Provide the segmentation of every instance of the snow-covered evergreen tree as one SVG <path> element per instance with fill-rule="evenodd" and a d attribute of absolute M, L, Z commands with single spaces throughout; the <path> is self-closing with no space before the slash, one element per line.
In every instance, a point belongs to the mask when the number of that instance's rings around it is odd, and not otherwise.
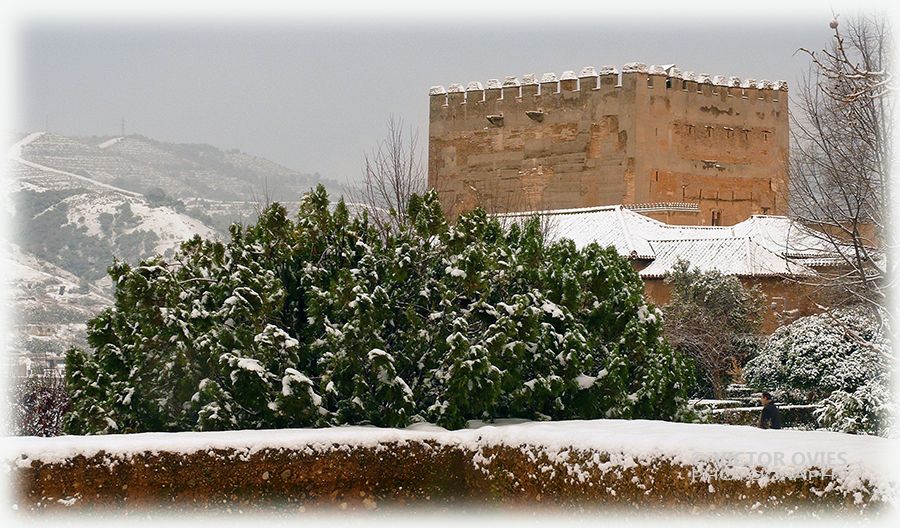
<path fill-rule="evenodd" d="M 171 263 L 157 257 L 134 267 L 118 263 L 109 270 L 116 284 L 116 305 L 90 322 L 90 352 L 74 350 L 68 356 L 67 382 L 75 397 L 66 430 L 76 433 L 320 426 L 342 424 L 402 425 L 425 419 L 450 427 L 464 427 L 466 420 L 517 417 L 540 419 L 623 417 L 673 419 L 682 411 L 694 371 L 661 339 L 659 311 L 644 301 L 643 286 L 633 268 L 613 250 L 592 245 L 578 251 L 571 241 L 546 242 L 536 219 L 507 227 L 479 210 L 461 216 L 453 226 L 447 224 L 434 191 L 411 199 L 404 226 L 386 236 L 372 228 L 366 215 L 351 216 L 343 203 L 332 206 L 322 188 L 305 196 L 294 220 L 276 203 L 252 227 L 233 227 L 228 243 L 194 239 L 184 244 Z"/>
<path fill-rule="evenodd" d="M 891 379 L 890 342 L 870 308 L 865 306 L 856 306 L 802 318 L 777 330 L 769 339 L 758 355 L 747 363 L 744 372 L 749 384 L 755 388 L 779 393 L 786 399 L 820 405 L 815 414 L 821 426 L 835 431 L 886 435 L 890 432 L 893 419 L 893 401 L 891 395 Z"/>

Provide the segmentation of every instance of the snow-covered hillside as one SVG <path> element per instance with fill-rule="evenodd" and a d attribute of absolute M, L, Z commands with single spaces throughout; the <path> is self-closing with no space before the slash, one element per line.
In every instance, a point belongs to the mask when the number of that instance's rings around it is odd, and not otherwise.
<path fill-rule="evenodd" d="M 8 150 L 9 193 L 11 197 L 5 208 L 13 227 L 13 242 L 6 258 L 7 269 L 13 271 L 5 278 L 13 294 L 16 335 L 12 341 L 15 352 L 30 356 L 22 361 L 14 360 L 20 373 L 20 365 L 33 360 L 43 364 L 58 365 L 66 348 L 75 345 L 84 346 L 85 322 L 112 301 L 105 270 L 115 258 L 132 261 L 158 254 L 169 254 L 183 241 L 197 234 L 211 239 L 220 235 L 214 228 L 167 205 L 151 204 L 141 194 L 115 186 L 105 173 L 89 171 L 84 167 L 111 166 L 108 159 L 61 167 L 49 167 L 27 157 L 34 142 L 42 142 L 45 152 L 50 144 L 70 153 L 91 151 L 70 140 L 35 133 L 26 136 Z M 47 161 L 47 156 L 36 156 L 36 160 Z"/>
<path fill-rule="evenodd" d="M 267 160 L 246 154 L 236 150 L 223 151 L 207 145 L 163 143 L 138 135 L 109 138 L 102 141 L 98 138 L 75 138 L 53 133 L 37 133 L 29 135 L 18 147 L 18 157 L 31 163 L 89 178 L 100 184 L 113 186 L 119 189 L 142 194 L 152 189 L 161 189 L 176 199 L 197 198 L 233 201 L 261 201 L 267 198 L 273 201 L 294 201 L 301 194 L 320 181 L 317 176 L 303 174 Z M 334 189 L 338 186 L 333 182 L 322 180 L 325 185 Z"/>
<path fill-rule="evenodd" d="M 3 205 L 14 228 L 13 241 L 18 247 L 7 258 L 16 269 L 38 269 L 47 271 L 43 279 L 48 291 L 68 280 L 63 296 L 17 296 L 16 314 L 20 335 L 14 340 L 18 349 L 59 357 L 66 346 L 84 343 L 84 321 L 98 310 L 98 299 L 77 296 L 73 292 L 99 288 L 108 303 L 111 288 L 104 272 L 115 258 L 131 262 L 157 254 L 169 255 L 181 242 L 197 234 L 207 238 L 224 237 L 231 222 L 252 223 L 267 201 L 287 202 L 294 210 L 301 194 L 320 181 L 317 175 L 306 175 L 261 158 L 235 150 L 223 151 L 207 145 L 165 143 L 136 135 L 101 138 L 76 138 L 43 131 L 13 137 L 15 143 L 8 149 L 9 197 Z M 25 288 L 24 278 L 10 278 L 14 292 Z M 338 187 L 334 182 L 323 181 L 333 192 Z"/>
<path fill-rule="evenodd" d="M 10 244 L 3 267 L 6 271 L 5 284 L 13 301 L 14 335 L 10 342 L 12 355 L 14 359 L 13 369 L 16 374 L 23 375 L 29 371 L 38 372 L 44 367 L 61 367 L 64 358 L 62 353 L 70 346 L 85 346 L 85 321 L 113 302 L 106 290 L 86 284 L 74 275 L 23 250 L 17 244 Z"/>

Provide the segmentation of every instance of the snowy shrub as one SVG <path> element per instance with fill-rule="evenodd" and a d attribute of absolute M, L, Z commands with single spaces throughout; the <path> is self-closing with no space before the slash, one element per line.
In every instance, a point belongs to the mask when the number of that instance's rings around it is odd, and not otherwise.
<path fill-rule="evenodd" d="M 769 339 L 757 357 L 748 362 L 744 370 L 748 383 L 757 389 L 776 391 L 785 399 L 819 405 L 815 416 L 823 428 L 844 432 L 878 434 L 888 434 L 892 414 L 890 344 L 883 329 L 872 312 L 867 307 L 852 307 L 802 318 L 777 330 Z"/>
<path fill-rule="evenodd" d="M 458 428 L 468 420 L 507 417 L 554 419 L 611 417 L 671 419 L 682 415 L 693 377 L 691 366 L 662 340 L 660 312 L 644 300 L 642 283 L 633 268 L 612 249 L 591 245 L 579 251 L 571 241 L 546 242 L 537 220 L 507 227 L 479 210 L 461 216 L 453 227 L 447 224 L 434 191 L 411 199 L 407 226 L 385 236 L 374 229 L 365 214 L 353 218 L 342 202 L 334 208 L 321 188 L 305 196 L 294 220 L 276 203 L 251 227 L 232 226 L 229 242 L 194 239 L 185 243 L 170 262 L 158 257 L 134 267 L 116 262 L 109 270 L 116 287 L 115 305 L 89 322 L 90 351 L 72 350 L 67 357 L 67 383 L 73 395 L 73 410 L 66 423 L 70 433 L 197 430 L 361 424 L 396 427 L 423 419 Z"/>
<path fill-rule="evenodd" d="M 665 316 L 664 330 L 669 343 L 680 353 L 694 360 L 700 376 L 700 387 L 705 395 L 720 399 L 725 397 L 725 387 L 731 382 L 742 382 L 733 378 L 734 373 L 755 353 L 761 339 L 760 329 L 764 310 L 764 299 L 758 288 L 745 288 L 736 276 L 727 276 L 716 270 L 703 272 L 696 268 L 691 269 L 688 262 L 679 261 L 665 281 L 672 286 L 672 300 L 664 309 Z"/>
<path fill-rule="evenodd" d="M 12 434 L 27 436 L 55 436 L 61 434 L 65 414 L 69 407 L 69 397 L 61 377 L 57 375 L 39 375 L 17 381 L 11 388 Z"/>

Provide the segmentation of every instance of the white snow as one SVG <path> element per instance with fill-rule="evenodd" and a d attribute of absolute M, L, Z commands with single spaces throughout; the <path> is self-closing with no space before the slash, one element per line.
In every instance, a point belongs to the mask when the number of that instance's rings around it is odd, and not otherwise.
<path fill-rule="evenodd" d="M 632 62 L 624 64 L 622 71 L 624 73 L 647 73 L 648 69 L 646 64 L 638 62 Z"/>
<path fill-rule="evenodd" d="M 42 165 L 26 160 L 21 157 L 21 152 L 22 148 L 45 134 L 45 132 L 36 132 L 27 136 L 12 146 L 8 151 L 8 159 L 36 169 L 50 172 L 66 176 L 80 180 L 102 188 L 124 194 L 128 196 L 137 197 L 141 194 L 134 192 L 101 182 L 88 177 L 56 169 Z"/>
<path fill-rule="evenodd" d="M 544 422 L 522 422 L 518 420 L 502 420 L 493 425 L 471 423 L 469 429 L 450 431 L 428 424 L 418 424 L 407 429 L 398 429 L 352 426 L 316 429 L 249 430 L 244 431 L 122 434 L 94 436 L 28 437 L 6 437 L 3 454 L 8 464 L 29 468 L 33 462 L 60 463 L 79 455 L 90 457 L 102 452 L 112 458 L 125 458 L 134 453 L 163 452 L 186 454 L 215 449 L 232 449 L 250 454 L 266 449 L 300 449 L 308 451 L 327 451 L 337 446 L 374 447 L 388 442 L 431 441 L 441 445 L 455 445 L 479 453 L 494 446 L 527 447 L 540 450 L 552 460 L 565 460 L 570 450 L 587 450 L 609 454 L 609 462 L 597 463 L 610 470 L 663 460 L 703 469 L 713 476 L 744 479 L 755 478 L 759 483 L 803 477 L 814 468 L 830 474 L 837 490 L 850 494 L 865 489 L 867 483 L 875 500 L 892 500 L 895 492 L 894 476 L 886 463 L 898 447 L 898 440 L 821 431 L 764 430 L 753 427 L 712 424 L 691 424 L 641 420 L 607 420 Z"/>
<path fill-rule="evenodd" d="M 384 357 L 389 363 L 394 361 L 392 356 L 384 350 L 376 348 L 372 348 L 368 353 L 368 361 L 374 361 L 378 357 Z"/>
<path fill-rule="evenodd" d="M 619 72 L 615 65 L 605 65 L 603 66 L 602 66 L 599 72 L 600 75 L 607 75 L 618 74 Z"/>
<path fill-rule="evenodd" d="M 110 139 L 101 143 L 97 145 L 98 148 L 103 149 L 107 148 L 115 144 L 124 139 L 124 137 L 117 137 Z"/>
<path fill-rule="evenodd" d="M 589 388 L 593 386 L 598 378 L 596 377 L 590 376 L 582 374 L 575 378 L 575 382 L 576 381 L 580 389 L 584 390 Z"/>
<path fill-rule="evenodd" d="M 446 273 L 454 277 L 461 278 L 466 278 L 466 272 L 458 268 L 452 266 L 448 266 L 444 269 Z"/>
<path fill-rule="evenodd" d="M 560 308 L 556 304 L 549 301 L 545 301 L 541 307 L 542 311 L 548 314 L 552 317 L 556 319 L 564 319 L 564 314 Z"/>
<path fill-rule="evenodd" d="M 237 367 L 244 370 L 256 372 L 265 374 L 266 370 L 260 363 L 258 360 L 244 357 L 237 360 Z"/>

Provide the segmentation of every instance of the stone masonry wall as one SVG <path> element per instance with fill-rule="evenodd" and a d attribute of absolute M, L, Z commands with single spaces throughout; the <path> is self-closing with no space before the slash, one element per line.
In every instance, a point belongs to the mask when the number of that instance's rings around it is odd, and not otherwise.
<path fill-rule="evenodd" d="M 820 313 L 818 292 L 815 286 L 802 284 L 778 277 L 772 276 L 762 277 L 740 277 L 743 286 L 747 288 L 758 287 L 765 297 L 765 308 L 761 331 L 767 334 L 771 334 L 780 326 L 789 324 L 799 318 Z M 659 306 L 664 306 L 671 302 L 672 292 L 672 286 L 660 278 L 646 278 L 644 282 L 646 299 Z M 635 261 L 636 270 L 644 267 L 643 262 Z"/>
<path fill-rule="evenodd" d="M 452 216 L 479 205 L 492 212 L 585 207 L 601 205 L 680 202 L 697 204 L 700 212 L 680 218 L 678 223 L 732 225 L 754 214 L 786 214 L 786 194 L 788 143 L 787 84 L 681 73 L 677 70 L 629 63 L 620 74 L 614 67 L 603 67 L 598 75 L 592 67 L 584 68 L 579 76 L 567 71 L 558 80 L 554 74 L 546 74 L 539 80 L 532 76 L 488 82 L 486 90 L 479 82 L 431 89 L 429 139 L 429 185 L 437 189 L 446 209 Z"/>

